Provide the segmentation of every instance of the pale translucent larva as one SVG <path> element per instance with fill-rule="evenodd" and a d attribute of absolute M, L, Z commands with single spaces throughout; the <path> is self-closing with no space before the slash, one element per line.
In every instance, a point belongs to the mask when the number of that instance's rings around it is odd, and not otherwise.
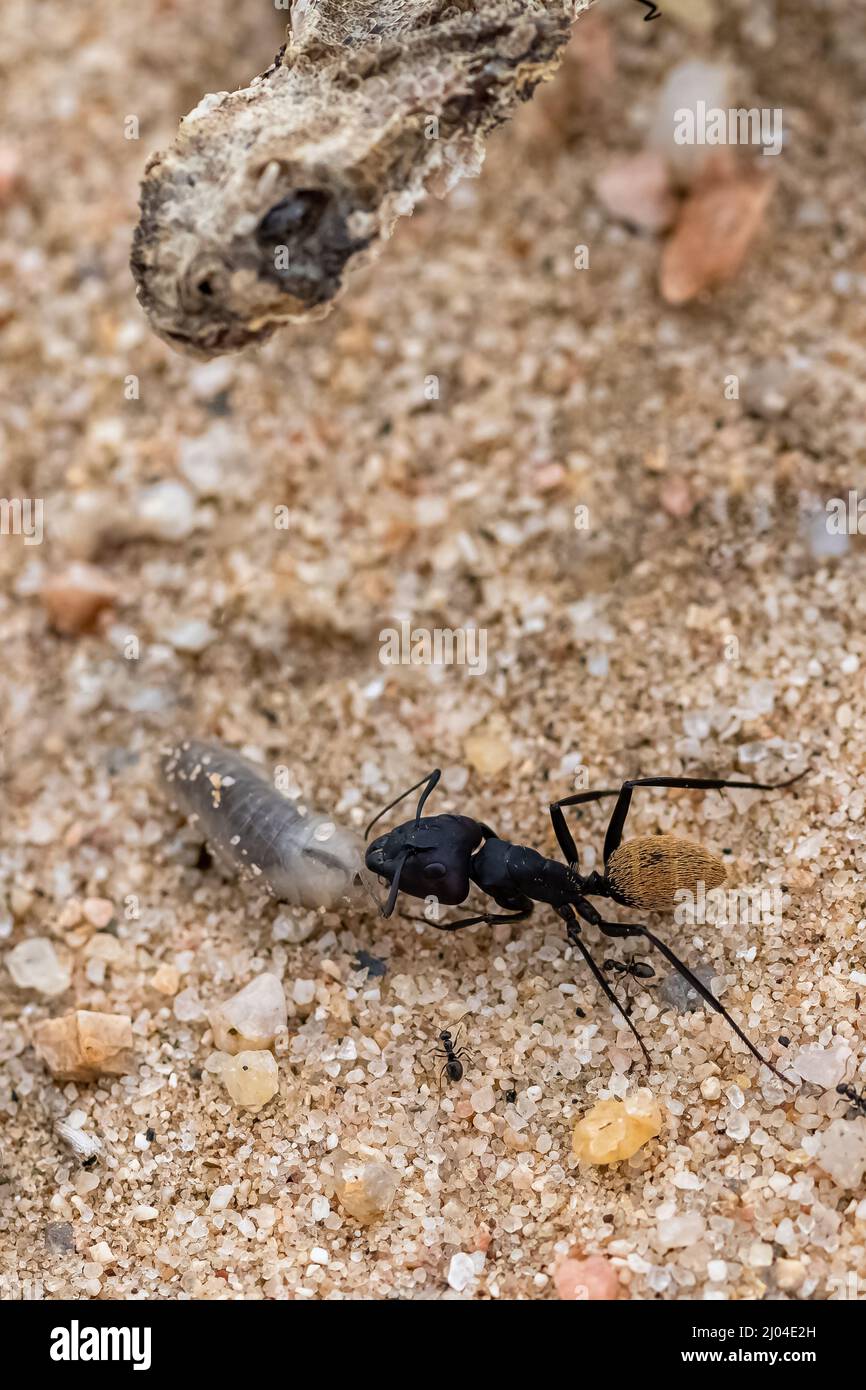
<path fill-rule="evenodd" d="M 354 834 L 331 819 L 286 798 L 272 786 L 260 768 L 232 750 L 204 742 L 184 740 L 163 757 L 161 769 L 173 800 L 187 815 L 194 817 L 210 849 L 223 865 L 244 878 L 258 882 L 282 902 L 308 908 L 333 907 L 341 898 L 357 894 L 363 862 L 361 843 Z"/>

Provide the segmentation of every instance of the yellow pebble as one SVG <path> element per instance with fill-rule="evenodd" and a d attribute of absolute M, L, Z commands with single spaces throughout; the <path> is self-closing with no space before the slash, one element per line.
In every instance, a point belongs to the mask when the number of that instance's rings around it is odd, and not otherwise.
<path fill-rule="evenodd" d="M 244 1051 L 229 1059 L 222 1070 L 222 1079 L 233 1101 L 244 1109 L 257 1109 L 268 1102 L 276 1093 L 279 1087 L 278 1065 L 270 1051 Z"/>
<path fill-rule="evenodd" d="M 573 1151 L 581 1161 L 598 1165 L 616 1163 L 632 1157 L 641 1147 L 660 1132 L 662 1121 L 660 1109 L 649 1091 L 643 1088 L 624 1101 L 612 1099 L 599 1102 L 576 1124 L 573 1136 Z"/>
<path fill-rule="evenodd" d="M 499 730 L 488 727 L 469 736 L 464 740 L 464 751 L 467 760 L 474 769 L 483 775 L 494 776 L 507 767 L 511 759 L 511 748 L 510 743 Z"/>

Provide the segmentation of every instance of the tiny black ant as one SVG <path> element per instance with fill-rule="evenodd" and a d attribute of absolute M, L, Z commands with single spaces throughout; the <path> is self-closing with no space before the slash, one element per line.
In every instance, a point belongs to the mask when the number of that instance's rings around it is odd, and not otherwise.
<path fill-rule="evenodd" d="M 389 884 L 388 900 L 380 910 L 383 917 L 392 916 L 400 892 L 446 905 L 463 904 L 474 884 L 506 912 L 497 915 L 487 911 L 451 922 L 416 919 L 440 930 L 452 932 L 477 923 L 518 922 L 530 917 L 537 903 L 551 907 L 564 923 L 568 941 L 582 956 L 608 1000 L 620 1010 L 619 1000 L 582 939 L 580 918 L 611 938 L 641 937 L 673 966 L 710 1007 L 721 1015 L 753 1055 L 784 1081 L 788 1081 L 753 1043 L 711 991 L 659 937 L 642 924 L 609 922 L 588 899 L 594 896 L 645 912 L 673 910 L 680 891 L 716 888 L 727 877 L 723 860 L 698 844 L 666 834 L 622 839 L 634 789 L 641 787 L 770 790 L 793 785 L 805 772 L 778 784 L 698 777 L 646 777 L 624 781 L 619 789 L 580 792 L 551 804 L 548 811 L 565 863 L 547 858 L 530 847 L 503 840 L 485 824 L 461 813 L 423 817 L 423 808 L 442 775 L 438 768 L 381 809 L 366 828 L 365 841 L 374 825 L 406 796 L 423 787 L 413 819 L 376 838 L 366 849 L 365 867 Z M 562 809 L 609 797 L 617 797 L 604 840 L 603 871 L 580 874 L 577 848 Z M 623 1014 L 649 1065 L 651 1057 L 633 1022 Z"/>
<path fill-rule="evenodd" d="M 621 962 L 609 957 L 603 963 L 602 968 L 606 971 L 614 971 L 629 978 L 640 979 L 655 978 L 655 972 L 652 966 L 642 961 Z M 626 1013 L 631 1013 L 631 1003 L 627 995 Z"/>
<path fill-rule="evenodd" d="M 836 1086 L 837 1094 L 849 1101 L 849 1108 L 844 1118 L 851 1120 L 861 1116 L 866 1118 L 866 1092 L 859 1092 L 849 1083 L 842 1083 Z"/>
<path fill-rule="evenodd" d="M 640 961 L 622 962 L 609 958 L 603 962 L 603 969 L 608 971 L 613 970 L 619 973 L 628 975 L 633 978 L 649 979 L 655 977 L 655 972 L 652 966 Z"/>
<path fill-rule="evenodd" d="M 470 1055 L 464 1047 L 455 1048 L 457 1033 L 453 1037 L 449 1030 L 442 1030 L 437 1037 L 442 1046 L 435 1051 L 446 1058 L 440 1073 L 440 1087 L 442 1077 L 447 1075 L 449 1082 L 459 1082 L 464 1077 L 464 1067 L 459 1058 Z"/>
<path fill-rule="evenodd" d="M 510 1089 L 505 1092 L 505 1098 L 506 1102 L 512 1104 L 516 1103 L 517 1097 L 517 1093 L 515 1089 Z"/>

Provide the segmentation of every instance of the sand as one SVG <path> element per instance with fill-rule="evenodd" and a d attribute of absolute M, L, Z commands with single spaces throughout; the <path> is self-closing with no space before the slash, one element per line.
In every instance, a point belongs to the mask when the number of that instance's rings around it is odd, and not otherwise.
<path fill-rule="evenodd" d="M 866 981 L 861 847 L 866 741 L 863 538 L 827 535 L 825 503 L 864 485 L 863 32 L 850 5 L 726 3 L 704 37 L 669 15 L 648 26 L 628 0 L 600 7 L 591 63 L 612 65 L 595 92 L 584 59 L 492 142 L 482 176 L 398 226 L 391 245 L 323 324 L 285 332 L 259 351 L 202 366 L 177 356 L 151 336 L 134 300 L 127 260 L 140 169 L 203 92 L 241 84 L 277 50 L 283 15 L 219 0 L 206 24 L 196 6 L 151 0 L 129 13 L 102 0 L 43 11 L 9 0 L 3 51 L 1 493 L 45 500 L 44 543 L 0 537 L 1 951 L 47 936 L 72 973 L 69 989 L 53 997 L 18 989 L 0 963 L 1 1287 L 48 1298 L 556 1298 L 553 1270 L 567 1254 L 608 1257 L 623 1298 L 840 1298 L 864 1272 L 866 1191 L 840 1185 L 817 1163 L 829 1124 L 844 1113 L 835 1081 L 865 1082 L 859 995 Z M 775 921 L 693 926 L 654 914 L 653 929 L 724 984 L 724 1004 L 780 1068 L 814 1044 L 820 1080 L 785 1090 L 708 1011 L 676 1012 L 655 980 L 632 982 L 633 1016 L 654 1058 L 649 1070 L 546 910 L 524 925 L 441 934 L 424 922 L 378 919 L 368 899 L 326 914 L 298 912 L 196 866 L 196 837 L 169 808 L 156 773 L 158 751 L 182 733 L 218 740 L 290 770 L 305 801 L 354 827 L 435 765 L 447 771 L 431 809 L 463 811 L 551 856 L 557 851 L 546 808 L 584 776 L 597 788 L 637 775 L 689 773 L 777 780 L 808 765 L 796 788 L 765 794 L 647 791 L 636 797 L 629 829 L 691 836 L 725 858 L 730 882 L 781 895 Z M 784 109 L 788 134 L 765 227 L 735 280 L 698 304 L 673 309 L 658 297 L 659 238 L 632 232 L 602 210 L 593 182 L 615 157 L 641 147 L 664 74 L 690 55 L 734 64 L 748 100 Z M 214 1069 L 207 1011 L 265 969 L 282 976 L 289 1001 L 289 1037 L 277 1046 L 279 1094 L 255 1114 L 233 1103 Z M 132 1017 L 135 1070 L 94 1084 L 53 1082 L 31 1047 L 33 1025 L 77 1007 Z M 662 1107 L 663 1129 L 631 1159 L 610 1167 L 581 1166 L 571 1152 L 573 1124 L 596 1103 L 647 1087 Z M 381 664 L 379 633 L 406 618 L 416 627 L 484 630 L 487 669 Z M 89 634 L 53 631 L 38 590 L 74 558 L 96 565 L 118 592 Z M 340 1207 L 332 1171 L 343 1154 L 392 1166 L 400 1179 L 390 1211 L 364 1226 Z M 465 1079 L 440 1089 L 435 1037 L 463 1019 Z M 585 870 L 599 864 L 607 812 L 601 805 L 571 818 Z M 102 1143 L 88 1168 L 54 1126 L 65 1119 Z M 154 522 L 152 487 L 177 482 L 169 516 Z M 79 905 L 107 898 L 111 920 L 97 928 Z M 585 929 L 596 957 L 631 955 Z M 384 975 L 357 968 L 359 949 L 386 963 Z"/>

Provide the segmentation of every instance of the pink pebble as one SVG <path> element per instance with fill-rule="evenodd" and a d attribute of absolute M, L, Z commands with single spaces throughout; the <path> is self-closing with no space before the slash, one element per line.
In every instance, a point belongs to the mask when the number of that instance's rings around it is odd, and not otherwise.
<path fill-rule="evenodd" d="M 602 1256 L 591 1256 L 584 1259 L 566 1258 L 557 1265 L 553 1274 L 556 1290 L 561 1300 L 604 1301 L 617 1299 L 619 1292 L 619 1285 L 616 1273 L 608 1259 Z"/>
<path fill-rule="evenodd" d="M 651 232 L 660 232 L 673 223 L 677 204 L 670 187 L 670 178 L 666 163 L 660 154 L 648 151 L 614 162 L 596 180 L 596 191 L 605 208 L 614 216 L 630 224 Z"/>

